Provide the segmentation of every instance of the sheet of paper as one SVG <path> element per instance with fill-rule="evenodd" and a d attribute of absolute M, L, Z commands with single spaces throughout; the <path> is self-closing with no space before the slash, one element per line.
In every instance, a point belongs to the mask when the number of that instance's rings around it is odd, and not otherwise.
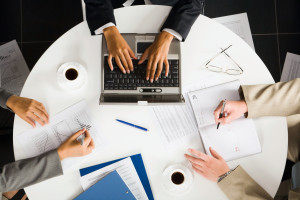
<path fill-rule="evenodd" d="M 198 126 L 201 127 L 213 124 L 215 124 L 214 116 L 213 113 L 215 109 L 219 104 L 222 100 L 226 99 L 231 100 L 240 100 L 239 93 L 238 95 L 238 90 L 240 86 L 240 84 L 238 80 L 230 82 L 229 82 L 225 84 L 221 84 L 216 86 L 208 87 L 207 88 L 187 93 L 191 102 L 193 113 L 195 116 Z"/>
<path fill-rule="evenodd" d="M 287 52 L 287 53 L 284 64 L 283 71 L 281 77 L 281 82 L 286 82 L 296 78 L 300 78 L 300 55 L 294 54 Z"/>
<path fill-rule="evenodd" d="M 16 41 L 17 40 L 14 40 L 10 42 L 0 46 L 0 56 L 1 80 L 1 87 L 12 93 L 16 95 L 20 95 L 21 91 L 26 80 L 29 74 L 29 70 L 27 65 L 20 50 Z"/>
<path fill-rule="evenodd" d="M 199 129 L 206 153 L 210 155 L 209 147 L 211 147 L 215 150 L 227 161 L 258 153 L 261 152 L 261 148 L 260 144 L 253 121 L 250 119 L 241 118 L 231 123 L 232 124 L 222 125 L 217 130 L 215 124 L 204 127 Z"/>
<path fill-rule="evenodd" d="M 113 171 L 116 170 L 125 183 L 137 200 L 148 200 L 148 198 L 141 182 L 130 157 L 129 157 L 100 169 L 81 177 L 80 180 L 82 186 L 84 191 L 85 191 L 90 187 L 99 181 L 108 174 Z"/>
<path fill-rule="evenodd" d="M 161 127 L 163 131 L 161 137 L 163 143 L 166 148 L 169 148 L 173 144 L 178 141 L 198 135 L 198 129 L 196 121 L 188 96 L 188 92 L 198 90 L 209 86 L 215 84 L 215 81 L 211 81 L 211 79 L 206 79 L 189 84 L 183 87 L 183 95 L 186 101 L 184 105 L 166 106 L 153 106 L 153 110 Z"/>
<path fill-rule="evenodd" d="M 238 100 L 240 99 L 238 91 L 240 84 L 238 80 L 226 83 L 191 92 L 188 93 L 198 126 L 201 137 L 206 153 L 210 155 L 209 147 L 211 147 L 217 151 L 226 161 L 242 157 L 261 152 L 261 148 L 260 144 L 253 121 L 250 119 L 245 119 L 244 116 L 227 125 L 220 125 L 218 130 L 215 122 L 213 112 L 220 102 L 225 99 L 230 100 Z"/>
<path fill-rule="evenodd" d="M 238 14 L 226 16 L 215 18 L 213 19 L 215 20 L 223 25 L 239 36 L 254 50 L 256 50 L 255 49 L 252 37 L 249 23 L 247 15 L 247 13 L 240 13 L 242 14 Z"/>
<path fill-rule="evenodd" d="M 43 127 L 38 125 L 37 127 L 26 131 L 22 133 L 17 137 L 19 141 L 27 155 L 27 157 L 31 157 L 36 156 L 57 148 L 67 139 L 76 132 L 82 128 L 86 128 L 89 132 L 95 143 L 95 147 L 94 151 L 101 150 L 104 146 L 104 142 L 96 126 L 96 123 L 94 123 L 85 101 L 83 100 L 55 115 L 50 118 L 50 124 Z M 62 163 L 63 169 L 65 170 L 75 164 L 73 163 L 79 162 L 91 155 L 83 157 L 69 158 L 63 160 Z"/>

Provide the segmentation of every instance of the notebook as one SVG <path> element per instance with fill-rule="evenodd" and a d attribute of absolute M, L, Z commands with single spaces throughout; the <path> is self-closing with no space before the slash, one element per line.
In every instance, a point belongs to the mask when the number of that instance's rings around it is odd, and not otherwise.
<path fill-rule="evenodd" d="M 210 155 L 209 146 L 214 149 L 227 161 L 254 154 L 261 152 L 261 148 L 257 133 L 252 119 L 247 119 L 243 116 L 227 125 L 220 125 L 219 129 L 216 128 L 217 126 L 215 122 L 213 113 L 218 104 L 224 99 L 231 100 L 240 100 L 238 91 L 240 87 L 240 81 L 236 80 L 230 82 L 187 93 L 188 94 L 197 123 L 198 128 L 206 153 Z"/>
<path fill-rule="evenodd" d="M 135 198 L 129 189 L 120 176 L 117 171 L 113 171 L 107 175 L 102 179 L 87 190 L 78 196 L 75 200 L 100 200 L 98 199 L 113 200 L 119 199 L 126 200 L 135 200 Z"/>
<path fill-rule="evenodd" d="M 130 158 L 131 158 L 132 161 L 136 171 L 144 188 L 144 189 L 149 200 L 154 200 L 154 199 L 151 188 L 148 178 L 143 161 L 141 154 L 137 154 L 129 157 Z M 100 169 L 117 162 L 122 160 L 128 157 L 123 157 L 125 158 L 118 159 L 104 163 L 92 166 L 86 168 L 80 169 L 80 176 L 84 176 L 95 171 Z"/>

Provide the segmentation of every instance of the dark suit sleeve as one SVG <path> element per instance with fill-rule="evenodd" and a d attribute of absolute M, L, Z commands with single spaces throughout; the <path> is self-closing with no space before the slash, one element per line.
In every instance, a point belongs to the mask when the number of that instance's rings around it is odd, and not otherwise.
<path fill-rule="evenodd" d="M 60 159 L 58 154 L 56 150 L 51 151 L 46 153 L 42 155 L 35 157 L 17 161 L 6 165 L 0 170 L 0 193 L 14 190 L 26 187 L 30 185 L 38 183 L 45 180 L 62 174 L 63 173 Z"/>
<path fill-rule="evenodd" d="M 111 1 L 112 0 L 83 0 L 85 1 L 86 9 L 86 15 L 87 21 L 90 31 L 92 35 L 95 35 L 94 31 L 106 24 L 110 22 L 116 24 L 116 23 L 113 11 L 113 7 Z"/>
<path fill-rule="evenodd" d="M 173 29 L 175 31 L 179 33 L 182 37 L 183 42 L 186 38 L 193 24 L 200 14 L 203 14 L 204 4 L 204 0 L 179 0 L 173 7 L 168 17 L 163 25 L 161 29 L 161 31 L 165 28 Z"/>
<path fill-rule="evenodd" d="M 6 105 L 6 103 L 10 96 L 14 95 L 13 94 L 0 87 L 0 107 L 5 108 L 3 109 L 8 109 Z"/>

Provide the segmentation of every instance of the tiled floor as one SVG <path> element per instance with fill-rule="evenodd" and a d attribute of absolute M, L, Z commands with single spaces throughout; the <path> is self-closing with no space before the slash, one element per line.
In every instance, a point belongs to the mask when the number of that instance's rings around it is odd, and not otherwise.
<path fill-rule="evenodd" d="M 30 0 L 10 0 L 1 2 L 0 13 L 0 25 L 1 29 L 0 34 L 0 44 L 16 39 L 30 69 L 32 69 L 39 58 L 50 45 L 64 33 L 79 23 L 83 21 L 81 4 L 81 0 L 44 0 L 40 1 Z"/>
<path fill-rule="evenodd" d="M 217 17 L 245 12 L 247 12 L 254 43 L 256 52 L 261 58 L 268 68 L 276 82 L 280 80 L 281 73 L 286 54 L 288 52 L 300 54 L 300 0 L 223 0 L 206 0 L 206 5 L 205 14 L 209 17 Z"/>
<path fill-rule="evenodd" d="M 205 15 L 212 18 L 221 16 L 247 12 L 255 46 L 256 51 L 266 65 L 276 81 L 280 80 L 281 73 L 287 50 L 300 55 L 300 0 L 206 0 Z M 0 26 L 2 31 L 0 31 L 0 44 L 16 39 L 24 55 L 26 61 L 30 69 L 31 69 L 42 54 L 54 41 L 71 28 L 83 20 L 81 5 L 81 0 L 66 0 L 62 1 L 56 0 L 45 0 L 41 1 L 27 0 L 10 0 L 2 2 L 0 10 Z"/>

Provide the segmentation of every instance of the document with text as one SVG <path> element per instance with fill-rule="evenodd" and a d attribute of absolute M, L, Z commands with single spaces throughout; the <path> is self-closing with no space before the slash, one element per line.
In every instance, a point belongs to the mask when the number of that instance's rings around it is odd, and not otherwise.
<path fill-rule="evenodd" d="M 192 91 L 198 90 L 209 86 L 214 84 L 215 81 L 208 80 L 203 80 L 191 83 L 183 87 L 183 95 L 185 99 L 185 105 L 177 105 L 157 106 L 153 106 L 153 110 L 161 127 L 163 131 L 161 137 L 162 141 L 164 145 L 167 149 L 173 146 L 173 144 L 181 140 L 181 141 L 199 134 L 196 120 L 187 94 Z"/>
<path fill-rule="evenodd" d="M 204 147 L 206 153 L 210 155 L 209 146 L 214 149 L 227 161 L 261 152 L 261 148 L 257 133 L 252 119 L 247 119 L 243 116 L 229 124 L 224 125 L 220 125 L 218 130 L 213 114 L 215 109 L 222 100 L 240 100 L 238 91 L 240 87 L 240 82 L 238 80 L 190 92 L 188 94 L 197 123 L 199 131 Z"/>
<path fill-rule="evenodd" d="M 75 133 L 81 129 L 86 128 L 89 132 L 95 143 L 95 147 L 94 151 L 98 151 L 104 148 L 105 144 L 101 136 L 101 134 L 96 126 L 87 107 L 87 104 L 84 100 L 66 109 L 54 116 L 50 118 L 50 124 L 43 127 L 39 125 L 35 128 L 26 131 L 22 133 L 17 137 L 19 141 L 27 155 L 27 157 L 31 157 L 36 156 L 57 148 L 66 140 Z M 90 156 L 90 155 L 84 157 L 67 158 L 62 161 L 62 165 L 64 170 L 70 167 L 75 163 L 80 161 Z"/>
<path fill-rule="evenodd" d="M 30 72 L 22 54 L 16 41 L 17 40 L 14 40 L 10 42 L 0 46 L 0 61 L 1 83 L 1 87 L 10 92 L 16 95 L 20 95 L 21 91 L 26 80 Z"/>
<path fill-rule="evenodd" d="M 286 82 L 292 80 L 296 78 L 300 78 L 300 55 L 294 54 L 287 52 L 287 53 L 284 64 L 283 71 L 281 77 L 281 82 Z"/>
<path fill-rule="evenodd" d="M 256 50 L 255 49 L 252 36 L 251 33 L 250 26 L 248 18 L 247 13 L 240 13 L 242 14 L 238 14 L 226 16 L 215 18 L 213 19 L 215 20 L 223 25 L 229 29 L 240 37 L 254 50 Z"/>
<path fill-rule="evenodd" d="M 137 200 L 148 200 L 148 198 L 143 186 L 137 173 L 130 157 L 128 157 L 112 164 L 95 171 L 84 176 L 80 177 L 80 181 L 84 191 L 85 191 L 93 185 L 99 181 L 111 172 L 115 170 L 116 170 L 125 183 Z"/>

